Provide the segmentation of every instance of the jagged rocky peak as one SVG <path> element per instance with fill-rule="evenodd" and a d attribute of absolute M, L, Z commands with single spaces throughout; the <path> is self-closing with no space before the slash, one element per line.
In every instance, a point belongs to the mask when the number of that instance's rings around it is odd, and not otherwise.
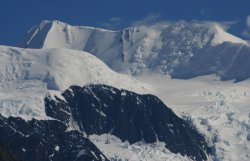
<path fill-rule="evenodd" d="M 152 95 L 141 95 L 125 90 L 121 90 L 105 85 L 89 85 L 84 87 L 72 86 L 62 94 L 64 99 L 59 99 L 58 97 L 54 100 L 49 97 L 45 98 L 46 106 L 46 111 L 47 115 L 56 119 L 60 120 L 69 126 L 75 124 L 82 131 L 88 135 L 95 134 L 108 134 L 115 135 L 123 141 L 128 141 L 132 144 L 143 140 L 146 143 L 153 143 L 159 141 L 166 143 L 166 146 L 171 152 L 189 156 L 191 158 L 197 160 L 206 160 L 210 149 L 203 136 L 200 134 L 184 120 L 174 114 L 175 113 L 156 97 Z"/>

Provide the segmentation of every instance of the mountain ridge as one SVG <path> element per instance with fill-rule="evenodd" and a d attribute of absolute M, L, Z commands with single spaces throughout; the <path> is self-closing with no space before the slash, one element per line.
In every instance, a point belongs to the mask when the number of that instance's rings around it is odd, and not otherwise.
<path fill-rule="evenodd" d="M 70 126 L 73 119 L 75 124 L 78 125 L 80 131 L 84 132 L 87 135 L 91 135 L 95 134 L 100 135 L 105 134 L 109 134 L 119 137 L 123 142 L 127 141 L 131 144 L 142 141 L 148 143 L 162 142 L 166 143 L 165 147 L 175 154 L 179 153 L 183 156 L 187 155 L 189 157 L 196 160 L 207 160 L 208 156 L 211 152 L 211 147 L 206 142 L 205 138 L 200 134 L 184 120 L 180 118 L 168 107 L 155 96 L 149 94 L 141 95 L 125 90 L 119 90 L 113 87 L 102 85 L 89 85 L 84 87 L 72 86 L 63 93 L 62 94 L 63 100 L 58 98 L 52 99 L 49 97 L 45 98 L 47 115 L 61 121 Z"/>
<path fill-rule="evenodd" d="M 50 20 L 52 21 L 47 20 L 43 20 L 40 24 L 32 27 L 26 34 L 27 38 L 30 38 L 28 41 L 28 42 L 23 40 L 20 42 L 19 43 L 17 46 L 23 47 L 24 43 L 26 43 L 27 47 L 34 48 L 41 48 L 44 46 L 33 46 L 28 43 L 32 40 L 32 37 L 36 35 L 33 35 L 38 33 L 37 29 L 40 30 L 44 27 L 50 30 L 47 31 L 48 34 L 52 29 L 52 27 L 57 25 L 62 27 L 66 29 L 67 27 L 72 28 L 87 29 L 94 30 L 98 30 L 106 32 L 113 32 L 111 33 L 117 32 L 121 32 L 143 26 L 155 26 L 153 25 L 142 25 L 129 27 L 119 30 L 112 30 L 96 27 L 86 26 L 80 25 L 71 25 L 61 21 L 57 20 Z M 201 21 L 194 21 L 188 22 L 184 21 L 168 22 L 167 21 L 164 23 L 168 24 L 175 23 L 181 23 L 186 24 L 184 23 L 191 24 L 203 24 L 207 25 L 209 32 L 213 33 L 216 38 L 215 42 L 212 42 L 211 46 L 212 45 L 217 45 L 222 43 L 226 41 L 234 43 L 241 43 L 246 45 L 247 43 L 248 42 L 244 40 L 231 34 L 226 32 L 226 30 L 224 30 L 223 24 L 217 23 L 219 22 Z M 29 33 L 35 33 L 30 37 L 28 35 Z M 32 30 L 36 29 L 36 31 L 35 32 Z M 45 27 L 46 26 L 50 26 L 49 27 Z M 224 37 L 224 41 L 223 39 Z"/>
<path fill-rule="evenodd" d="M 50 119 L 45 115 L 44 108 L 44 97 L 49 93 L 57 94 L 57 93 L 66 89 L 72 85 L 81 85 L 101 83 L 114 86 L 121 89 L 121 88 L 126 89 L 140 93 L 148 93 L 151 88 L 144 83 L 141 83 L 134 78 L 123 74 L 119 74 L 113 71 L 104 64 L 104 63 L 94 56 L 85 52 L 67 49 L 25 49 L 12 47 L 0 46 L 0 112 L 4 117 L 14 116 L 12 117 L 18 116 L 28 120 L 34 117 L 38 119 Z"/>
<path fill-rule="evenodd" d="M 157 23 L 153 25 L 145 26 L 140 26 L 130 27 L 123 30 L 117 31 L 104 30 L 97 28 L 77 26 L 72 26 L 59 21 L 49 21 L 45 23 L 52 23 L 54 27 L 45 34 L 41 31 L 40 33 L 35 33 L 33 37 L 30 37 L 29 42 L 27 37 L 18 45 L 22 47 L 35 48 L 69 48 L 77 50 L 86 51 L 94 55 L 103 61 L 112 69 L 118 72 L 134 75 L 139 75 L 148 72 L 158 73 L 171 76 L 175 78 L 187 79 L 208 74 L 215 74 L 223 80 L 235 79 L 236 81 L 240 81 L 250 77 L 250 73 L 243 67 L 237 66 L 240 62 L 237 58 L 243 56 L 246 63 L 249 58 L 245 53 L 250 53 L 250 45 L 245 41 L 226 32 L 219 23 L 202 21 L 200 22 L 195 21 L 187 22 L 183 21 L 175 22 Z M 205 57 L 208 61 L 200 63 L 199 59 Z M 46 34 L 46 40 L 38 40 L 38 38 L 43 38 Z M 224 61 L 230 61 L 226 65 Z M 243 73 L 240 77 L 238 73 Z M 186 71 L 184 73 L 179 71 Z M 234 68 L 236 65 L 237 69 Z M 201 68 L 204 70 L 199 70 Z"/>

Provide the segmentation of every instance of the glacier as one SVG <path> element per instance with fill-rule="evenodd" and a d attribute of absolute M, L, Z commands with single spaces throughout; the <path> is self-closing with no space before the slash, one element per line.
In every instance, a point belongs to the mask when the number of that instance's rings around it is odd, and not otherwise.
<path fill-rule="evenodd" d="M 120 89 L 125 89 L 141 93 L 150 93 L 159 97 L 162 101 L 173 109 L 175 113 L 189 121 L 207 140 L 214 148 L 211 160 L 225 161 L 232 160 L 239 160 L 248 161 L 250 157 L 250 117 L 249 106 L 250 94 L 249 72 L 250 50 L 249 43 L 227 32 L 220 23 L 200 21 L 187 22 L 183 21 L 159 23 L 147 26 L 138 26 L 130 27 L 120 31 L 112 31 L 98 28 L 82 26 L 74 26 L 58 21 L 43 21 L 42 23 L 34 27 L 29 31 L 18 45 L 22 48 L 0 46 L 0 97 L 0 113 L 6 117 L 21 117 L 26 120 L 37 119 L 53 119 L 45 115 L 43 98 L 48 95 L 60 97 L 60 93 L 71 85 L 84 85 L 94 83 L 98 83 L 110 85 Z M 104 144 L 103 137 L 113 139 L 113 136 L 92 136 L 93 140 L 106 156 L 117 157 L 124 148 L 136 148 L 139 143 L 128 146 L 117 139 L 109 145 Z M 150 156 L 152 150 L 152 145 L 142 145 L 139 153 L 126 152 L 121 158 L 138 158 L 143 157 L 152 161 L 152 157 L 143 154 L 147 149 Z M 167 152 L 158 156 L 159 160 L 167 155 L 172 160 L 189 160 L 187 158 Z M 109 147 L 117 149 L 117 151 L 110 152 Z M 128 74 L 133 76 L 122 75 L 115 72 Z"/>
<path fill-rule="evenodd" d="M 106 65 L 93 55 L 81 51 L 66 49 L 26 49 L 4 46 L 0 46 L 0 111 L 2 115 L 7 117 L 12 116 L 18 116 L 29 120 L 33 118 L 50 119 L 45 115 L 44 108 L 44 98 L 48 95 L 57 95 L 57 93 L 66 89 L 72 85 L 82 85 L 100 83 L 114 86 L 118 88 L 126 89 L 140 93 L 148 93 L 151 88 L 144 83 L 141 83 L 134 78 L 123 74 L 119 74 L 109 69 Z"/>

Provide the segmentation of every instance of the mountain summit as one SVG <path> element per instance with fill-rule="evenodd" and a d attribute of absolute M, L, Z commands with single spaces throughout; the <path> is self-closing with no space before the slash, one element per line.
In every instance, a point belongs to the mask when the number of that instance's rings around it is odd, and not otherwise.
<path fill-rule="evenodd" d="M 186 21 L 160 23 L 148 26 L 138 26 L 132 27 L 119 31 L 113 31 L 91 27 L 77 26 L 72 26 L 59 21 L 43 21 L 40 25 L 33 27 L 19 44 L 20 47 L 33 48 L 68 48 L 86 51 L 96 56 L 106 63 L 111 68 L 116 71 L 136 75 L 146 72 L 153 72 L 170 75 L 175 78 L 185 79 L 208 74 L 217 74 L 223 80 L 235 79 L 236 81 L 240 81 L 250 77 L 250 73 L 248 69 L 249 56 L 250 48 L 247 42 L 226 32 L 218 23 L 210 22 L 184 22 Z"/>
<path fill-rule="evenodd" d="M 4 157 L 30 161 L 37 160 L 43 161 L 94 160 L 190 160 L 249 160 L 249 98 L 250 89 L 248 80 L 238 83 L 214 81 L 218 78 L 204 77 L 188 80 L 175 80 L 168 77 L 186 79 L 209 74 L 215 74 L 222 80 L 230 80 L 240 81 L 250 77 L 250 47 L 247 42 L 228 33 L 218 23 L 206 22 L 173 22 L 159 23 L 151 25 L 130 27 L 120 31 L 113 31 L 91 27 L 73 26 L 57 21 L 43 21 L 40 25 L 33 27 L 26 35 L 20 45 L 23 48 L 0 46 L 0 159 Z M 129 73 L 149 84 L 141 83 L 131 76 L 116 73 L 112 70 L 122 73 Z M 171 106 L 173 111 L 165 105 L 162 101 Z M 158 98 L 147 93 L 154 93 Z"/>

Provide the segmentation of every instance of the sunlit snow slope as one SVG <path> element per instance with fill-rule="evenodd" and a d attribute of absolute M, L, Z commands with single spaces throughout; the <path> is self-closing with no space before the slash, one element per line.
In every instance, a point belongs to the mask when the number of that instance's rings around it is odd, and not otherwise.
<path fill-rule="evenodd" d="M 139 80 L 142 80 L 153 86 L 156 92 L 155 95 L 159 96 L 163 101 L 173 109 L 176 113 L 190 121 L 207 139 L 214 147 L 212 159 L 216 161 L 250 161 L 250 109 L 249 111 L 250 103 L 250 80 L 242 81 L 244 82 L 234 83 L 230 81 L 220 81 L 213 75 L 186 80 L 169 79 L 171 78 L 160 75 L 150 74 L 146 75 L 140 76 Z"/>
<path fill-rule="evenodd" d="M 118 138 L 112 135 L 108 134 L 104 134 L 102 135 L 90 135 L 89 139 L 112 161 L 122 160 L 123 161 L 136 161 L 140 160 L 147 161 L 192 161 L 191 159 L 186 156 L 182 156 L 178 153 L 179 154 L 174 154 L 164 147 L 165 143 L 161 142 L 151 143 L 152 144 L 147 144 L 143 142 L 138 142 L 134 144 L 129 144 L 129 142 L 123 142 Z"/>
<path fill-rule="evenodd" d="M 43 101 L 48 91 L 53 95 L 59 92 L 56 91 L 62 91 L 72 85 L 78 85 L 82 86 L 88 84 L 105 84 L 141 93 L 146 93 L 148 87 L 144 84 L 140 83 L 133 78 L 120 74 L 114 72 L 110 69 L 101 61 L 94 56 L 85 52 L 66 49 L 26 49 L 2 46 L 0 46 L 0 113 L 4 116 L 24 116 L 25 118 L 36 117 L 45 117 Z"/>
<path fill-rule="evenodd" d="M 119 31 L 112 31 L 90 27 L 78 26 L 72 26 L 62 22 L 56 21 L 44 21 L 39 25 L 34 27 L 25 35 L 24 39 L 20 42 L 19 46 L 31 48 L 68 48 L 86 51 L 96 56 L 106 63 L 112 69 L 119 72 L 129 73 L 133 75 L 137 75 L 147 71 L 151 71 L 163 74 L 170 74 L 172 77 L 185 79 L 208 74 L 218 74 L 223 80 L 236 79 L 236 81 L 240 81 L 250 77 L 249 67 L 250 55 L 250 48 L 247 42 L 226 32 L 220 24 L 212 22 L 183 22 L 185 21 L 158 23 L 148 26 L 138 26 L 129 28 Z"/>
<path fill-rule="evenodd" d="M 124 73 L 129 73 L 133 75 L 138 75 L 141 80 L 146 82 L 151 85 L 154 89 L 153 93 L 170 106 L 173 110 L 187 119 L 204 135 L 214 148 L 212 158 L 214 160 L 223 161 L 250 160 L 250 114 L 249 110 L 250 90 L 249 80 L 245 80 L 250 78 L 250 48 L 247 42 L 226 32 L 220 24 L 209 22 L 174 22 L 160 23 L 148 26 L 138 26 L 129 28 L 119 31 L 112 31 L 90 27 L 78 26 L 72 26 L 62 22 L 56 21 L 43 21 L 40 25 L 33 27 L 26 35 L 19 45 L 25 48 L 68 48 L 85 51 L 89 52 L 104 61 L 108 66 L 116 71 Z M 92 139 L 97 145 L 101 149 L 109 156 L 116 156 L 126 148 L 136 149 L 137 145 L 128 146 L 124 143 L 120 143 L 116 140 L 112 145 L 106 145 L 102 136 L 96 136 Z M 155 150 L 143 145 L 139 149 L 137 154 L 126 151 L 120 158 L 135 158 L 147 156 L 144 147 L 149 149 L 148 154 Z M 199 77 L 195 79 L 186 80 L 170 79 L 162 74 L 184 79 L 211 74 L 215 74 L 217 77 Z M 224 80 L 230 80 L 243 81 L 239 83 L 223 82 L 217 81 L 218 78 Z M 109 148 L 116 147 L 117 151 L 112 152 Z M 161 153 L 158 159 L 166 155 Z M 151 73 L 159 73 L 162 75 L 156 75 Z"/>

